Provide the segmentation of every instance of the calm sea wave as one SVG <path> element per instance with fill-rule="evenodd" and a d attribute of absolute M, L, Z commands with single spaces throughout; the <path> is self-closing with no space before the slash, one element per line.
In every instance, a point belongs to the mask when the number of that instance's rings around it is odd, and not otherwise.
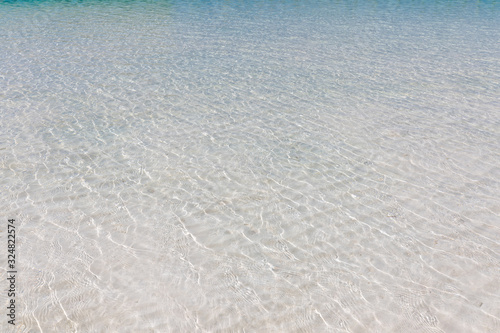
<path fill-rule="evenodd" d="M 0 209 L 4 220 L 0 221 L 1 332 L 500 332 L 500 3 L 496 1 L 96 1 L 53 1 L 0 1 Z M 7 323 L 7 219 L 16 219 L 16 327 Z"/>

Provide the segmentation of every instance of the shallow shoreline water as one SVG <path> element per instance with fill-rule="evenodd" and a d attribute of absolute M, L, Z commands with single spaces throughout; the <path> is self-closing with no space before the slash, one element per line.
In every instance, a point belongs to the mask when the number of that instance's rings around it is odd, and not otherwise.
<path fill-rule="evenodd" d="M 7 240 L 7 219 L 16 218 L 18 266 L 16 328 L 0 320 L 2 331 L 23 332 L 494 332 L 500 331 L 500 101 L 500 5 L 493 2 L 399 1 L 384 2 L 296 1 L 181 2 L 177 1 L 13 1 L 0 3 L 0 132 L 1 208 L 4 218 L 0 230 L 1 239 Z M 1 279 L 6 280 L 7 251 L 0 251 Z M 2 291 L 0 301 L 6 307 L 10 298 Z"/>

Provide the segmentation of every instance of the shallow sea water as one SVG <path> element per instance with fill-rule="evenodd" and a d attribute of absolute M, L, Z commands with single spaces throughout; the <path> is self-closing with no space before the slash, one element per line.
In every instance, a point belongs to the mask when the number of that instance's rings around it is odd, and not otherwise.
<path fill-rule="evenodd" d="M 500 332 L 500 3 L 491 1 L 0 1 L 0 210 L 1 308 L 8 306 L 6 275 L 7 218 L 17 219 L 17 326 L 7 325 L 6 310 L 1 312 L 0 330 L 12 332 Z"/>

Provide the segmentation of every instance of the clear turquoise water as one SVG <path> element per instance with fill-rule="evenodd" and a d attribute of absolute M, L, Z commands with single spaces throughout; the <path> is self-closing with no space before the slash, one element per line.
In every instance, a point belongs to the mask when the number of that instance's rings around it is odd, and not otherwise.
<path fill-rule="evenodd" d="M 4 221 L 0 228 L 1 239 L 6 239 L 7 218 L 17 218 L 18 283 L 16 329 L 0 320 L 2 331 L 26 332 L 499 332 L 500 322 L 500 3 L 493 1 L 150 1 L 0 1 L 0 207 Z M 8 304 L 7 294 L 0 293 L 1 304 Z M 6 251 L 0 251 L 0 261 L 6 263 Z"/>

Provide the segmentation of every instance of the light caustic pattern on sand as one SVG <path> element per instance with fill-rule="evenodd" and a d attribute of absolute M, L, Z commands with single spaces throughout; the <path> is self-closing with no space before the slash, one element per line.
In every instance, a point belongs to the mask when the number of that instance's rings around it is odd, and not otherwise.
<path fill-rule="evenodd" d="M 17 282 L 17 332 L 500 332 L 500 167 L 500 58 L 500 12 L 497 4 L 464 2 L 321 2 L 219 2 L 113 1 L 45 2 L 0 2 L 0 125 L 1 211 L 20 222 L 17 230 L 20 278 Z M 6 220 L 0 231 L 6 240 Z M 2 318 L 1 329 L 11 329 Z"/>

